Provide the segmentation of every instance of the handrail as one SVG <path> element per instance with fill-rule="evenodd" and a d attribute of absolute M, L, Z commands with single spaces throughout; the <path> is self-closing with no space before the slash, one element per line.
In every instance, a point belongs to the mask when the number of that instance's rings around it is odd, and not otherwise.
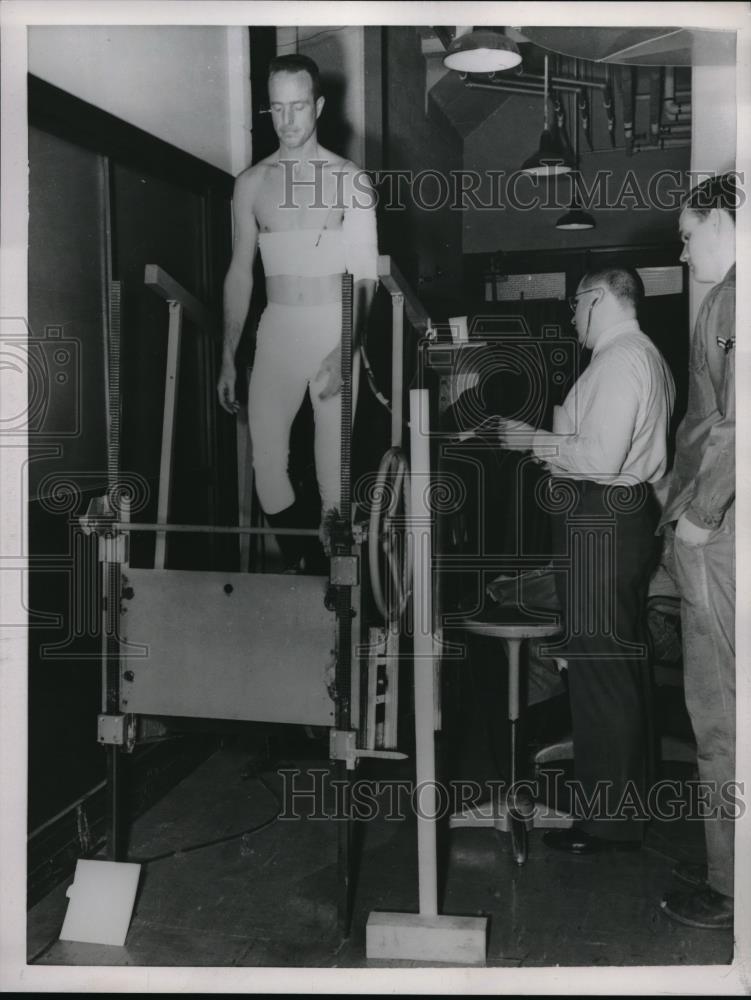
<path fill-rule="evenodd" d="M 215 316 L 198 299 L 185 289 L 168 273 L 158 265 L 152 264 L 146 264 L 144 275 L 144 283 L 168 302 L 173 301 L 182 305 L 184 311 L 194 325 L 214 336 L 218 335 L 219 327 Z"/>
<path fill-rule="evenodd" d="M 144 275 L 144 283 L 167 301 L 177 301 L 182 305 L 186 314 L 194 324 L 215 336 L 218 332 L 218 325 L 216 319 L 198 299 L 185 289 L 160 266 L 153 264 L 146 264 Z M 424 307 L 390 255 L 378 255 L 378 275 L 384 286 L 390 294 L 401 294 L 404 299 L 405 311 L 413 327 L 420 333 L 424 334 L 432 328 L 432 322 Z"/>
<path fill-rule="evenodd" d="M 413 290 L 402 274 L 398 267 L 389 255 L 378 255 L 378 275 L 384 286 L 391 295 L 399 294 L 403 296 L 406 314 L 415 330 L 422 334 L 427 334 L 432 327 L 431 319 Z"/>

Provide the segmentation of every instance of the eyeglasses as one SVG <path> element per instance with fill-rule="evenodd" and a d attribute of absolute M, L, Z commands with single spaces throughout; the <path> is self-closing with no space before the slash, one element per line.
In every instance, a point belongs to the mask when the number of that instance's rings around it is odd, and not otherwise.
<path fill-rule="evenodd" d="M 600 286 L 585 289 L 572 296 L 568 297 L 568 303 L 572 312 L 575 313 L 577 308 L 579 298 L 583 295 L 600 290 Z"/>

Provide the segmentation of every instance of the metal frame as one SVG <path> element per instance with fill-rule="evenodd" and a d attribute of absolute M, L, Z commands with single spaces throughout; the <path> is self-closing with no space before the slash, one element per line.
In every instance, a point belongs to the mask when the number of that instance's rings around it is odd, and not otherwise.
<path fill-rule="evenodd" d="M 320 578 L 255 574 L 172 570 L 166 567 L 168 533 L 238 534 L 243 554 L 253 536 L 279 533 L 264 527 L 169 524 L 179 361 L 184 318 L 188 317 L 199 332 L 216 332 L 216 324 L 204 306 L 159 267 L 147 264 L 144 282 L 167 301 L 170 310 L 157 522 L 131 522 L 128 498 L 119 492 L 120 408 L 119 351 L 119 282 L 111 285 L 108 342 L 108 495 L 93 501 L 81 523 L 84 531 L 98 533 L 102 583 L 102 700 L 97 737 L 107 750 L 108 856 L 113 860 L 125 860 L 126 848 L 120 790 L 120 754 L 135 749 L 139 715 L 185 715 L 201 705 L 200 663 L 190 654 L 181 661 L 181 630 L 188 632 L 188 645 L 200 633 L 210 636 L 210 647 L 203 650 L 205 672 L 211 685 L 229 647 L 221 642 L 226 617 L 216 595 L 252 597 L 255 588 L 290 594 L 299 606 L 299 592 L 320 586 Z M 330 754 L 341 776 L 349 778 L 360 757 L 404 758 L 395 749 L 397 724 L 398 633 L 390 633 L 385 644 L 366 621 L 366 582 L 361 579 L 368 528 L 352 524 L 349 487 L 350 433 L 343 434 L 343 510 L 331 568 L 330 587 L 336 595 L 337 627 L 332 616 L 331 643 L 319 641 L 319 650 L 337 648 L 335 681 L 324 664 L 315 682 L 331 700 L 331 710 L 321 713 L 322 697 L 301 700 L 318 704 L 309 717 L 282 718 L 286 705 L 272 710 L 273 697 L 286 704 L 290 687 L 276 687 L 249 708 L 247 700 L 232 712 L 214 706 L 206 718 L 240 718 L 247 721 L 286 721 L 331 727 Z M 392 439 L 401 442 L 403 374 L 403 320 L 405 308 L 416 328 L 425 330 L 430 322 L 387 257 L 380 257 L 379 271 L 393 301 L 394 338 Z M 351 909 L 351 862 L 348 824 L 340 824 L 340 870 L 344 891 L 340 908 L 340 928 L 347 934 Z M 129 541 L 133 531 L 156 534 L 154 568 L 149 570 L 132 569 L 129 560 Z M 351 347 L 352 300 L 351 277 L 345 275 L 343 339 Z M 191 610 L 210 593 L 216 623 L 191 621 Z M 189 671 L 198 688 L 170 701 L 182 672 Z M 152 645 L 162 676 L 141 681 Z M 310 639 L 301 634 L 298 658 L 310 678 Z M 182 606 L 166 628 L 159 616 L 178 594 Z M 343 398 L 343 428 L 351 428 L 351 389 Z M 275 673 L 262 663 L 261 674 L 272 687 Z M 383 707 L 385 717 L 376 725 L 375 702 Z M 289 638 L 291 632 L 282 609 L 279 616 Z M 235 682 L 240 674 L 237 661 L 233 666 Z M 241 521 L 248 521 L 247 511 L 241 510 Z M 160 646 L 159 631 L 168 633 Z"/>

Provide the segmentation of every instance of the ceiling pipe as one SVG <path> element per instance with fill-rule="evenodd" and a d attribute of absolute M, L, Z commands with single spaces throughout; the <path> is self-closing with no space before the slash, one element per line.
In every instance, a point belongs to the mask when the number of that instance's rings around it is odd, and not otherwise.
<path fill-rule="evenodd" d="M 612 104 L 612 93 L 603 88 L 603 100 L 608 122 L 608 132 L 612 149 L 623 149 L 630 155 L 630 150 L 654 150 L 675 145 L 688 145 L 682 141 L 677 141 L 679 136 L 690 133 L 691 120 L 690 105 L 681 105 L 681 110 L 674 119 L 660 129 L 661 136 L 667 126 L 670 130 L 667 137 L 654 143 L 655 135 L 650 145 L 640 145 L 634 141 L 634 129 L 633 110 L 630 117 L 624 116 L 625 146 L 616 146 L 615 137 L 615 116 Z M 489 82 L 482 82 L 471 79 L 465 79 L 464 84 L 467 89 L 493 91 L 524 96 L 535 96 L 544 97 L 544 88 L 523 83 L 519 77 Z M 589 81 L 578 81 L 577 85 L 572 84 L 558 85 L 558 89 L 574 93 L 579 98 L 582 86 L 587 86 Z M 632 89 L 630 97 L 633 106 L 633 101 L 650 101 L 651 94 L 634 94 Z M 590 150 L 594 152 L 607 152 L 606 148 Z M 565 78 L 558 77 L 553 79 L 561 80 Z M 676 125 L 680 131 L 675 131 Z M 628 91 L 626 95 L 628 102 Z"/>
<path fill-rule="evenodd" d="M 632 66 L 622 66 L 620 79 L 621 85 L 622 113 L 624 136 L 626 144 L 626 154 L 630 156 L 634 146 L 634 111 L 635 107 L 634 100 L 634 71 Z"/>
<path fill-rule="evenodd" d="M 670 148 L 688 148 L 692 145 L 690 138 L 676 137 L 669 136 L 661 139 L 656 143 L 641 144 L 637 143 L 634 144 L 634 151 L 640 152 L 645 151 L 655 151 Z"/>
<path fill-rule="evenodd" d="M 554 85 L 560 89 L 565 85 L 603 90 L 607 89 L 607 82 L 601 81 L 587 80 L 561 76 L 552 76 L 548 79 L 552 87 Z M 544 81 L 544 77 L 534 74 L 521 74 L 514 77 L 519 81 L 525 83 L 535 83 Z"/>
<path fill-rule="evenodd" d="M 608 67 L 606 70 L 606 87 L 602 92 L 602 101 L 607 120 L 607 128 L 610 141 L 611 147 L 615 148 L 615 115 L 611 71 Z M 592 146 L 590 142 L 590 151 L 592 150 Z"/>
<path fill-rule="evenodd" d="M 635 153 L 646 151 L 656 151 L 667 148 L 688 148 L 692 145 L 689 137 L 677 136 L 666 136 L 655 143 L 650 140 L 639 140 L 635 141 L 633 151 Z M 592 150 L 592 154 L 605 154 L 625 152 L 625 147 L 622 145 L 612 147 L 608 146 L 596 147 Z"/>
<path fill-rule="evenodd" d="M 580 118 L 580 123 L 586 139 L 589 150 L 591 151 L 593 147 L 591 133 L 591 126 L 589 106 L 589 94 L 583 90 L 579 90 L 575 99 L 575 112 L 578 111 Z M 579 63 L 577 59 L 574 64 L 574 71 L 577 82 L 579 81 Z M 576 155 L 578 164 L 578 126 L 577 129 L 577 146 Z"/>
<path fill-rule="evenodd" d="M 660 68 L 656 67 L 650 69 L 649 78 L 649 117 L 650 123 L 649 125 L 651 137 L 656 138 L 660 135 L 661 113 L 661 94 L 662 76 Z"/>
<path fill-rule="evenodd" d="M 581 207 L 578 196 L 578 180 L 580 176 L 579 137 L 579 124 L 576 118 L 576 106 L 571 117 L 573 121 L 574 161 L 574 170 L 571 174 L 571 202 L 569 210 L 557 219 L 556 228 L 560 231 L 579 231 L 595 229 L 596 225 L 594 217 L 588 212 L 584 211 Z M 576 99 L 572 102 L 576 105 Z"/>
<path fill-rule="evenodd" d="M 691 113 L 691 104 L 689 99 L 688 104 L 676 101 L 675 80 L 675 74 L 673 66 L 665 68 L 664 87 L 663 111 L 668 118 L 675 118 L 682 113 Z M 684 94 L 687 92 L 680 92 Z"/>
<path fill-rule="evenodd" d="M 530 86 L 519 85 L 512 79 L 489 82 L 482 82 L 466 78 L 464 82 L 465 87 L 470 89 L 505 92 L 531 96 L 544 96 L 544 89 Z M 611 106 L 604 104 L 605 109 L 608 116 L 608 132 L 614 132 L 615 117 Z M 689 111 L 681 111 L 674 123 L 690 123 L 691 119 Z M 579 95 L 581 91 L 579 87 L 569 86 L 556 88 Z M 650 100 L 650 94 L 633 94 L 633 99 L 637 101 L 646 101 Z M 609 128 L 611 120 L 613 124 L 613 129 Z M 584 80 L 579 82 L 584 85 Z M 604 91 L 604 96 L 608 95 Z"/>
<path fill-rule="evenodd" d="M 608 82 L 604 81 L 587 80 L 574 77 L 552 75 L 548 78 L 550 86 L 558 90 L 579 92 L 583 87 L 607 92 L 609 86 Z M 498 81 L 493 84 L 500 89 L 501 85 L 514 84 L 534 90 L 538 88 L 541 94 L 544 89 L 544 75 L 517 73 Z M 471 81 L 466 85 L 472 85 L 475 81 Z"/>
<path fill-rule="evenodd" d="M 562 103 L 560 97 L 556 94 L 552 94 L 551 98 L 556 119 L 556 126 L 559 131 L 563 131 L 565 126 L 565 118 Z"/>
<path fill-rule="evenodd" d="M 573 162 L 561 139 L 561 134 L 557 131 L 551 132 L 548 127 L 548 67 L 549 63 L 547 53 L 544 58 L 543 122 L 543 127 L 537 151 L 525 160 L 521 171 L 530 175 L 550 177 L 569 172 L 573 166 Z"/>
<path fill-rule="evenodd" d="M 674 68 L 666 68 L 665 73 L 665 84 L 663 106 L 668 115 L 690 114 L 690 91 L 675 91 L 675 79 Z M 599 90 L 603 93 L 603 99 L 607 110 L 609 95 L 613 92 L 609 80 L 601 81 L 581 79 L 564 76 L 549 76 L 549 84 L 557 89 L 569 91 L 578 91 L 584 88 Z M 514 75 L 498 81 L 494 85 L 499 88 L 508 84 L 516 84 L 534 90 L 543 90 L 544 76 L 533 74 L 515 73 Z M 633 99 L 641 101 L 652 98 L 652 93 L 633 94 Z M 679 101 L 679 97 L 689 99 Z M 474 85 L 472 80 L 468 85 Z"/>
<path fill-rule="evenodd" d="M 466 80 L 464 86 L 468 89 L 504 92 L 523 95 L 544 97 L 544 92 L 543 88 L 522 87 L 514 85 L 511 81 L 494 83 L 483 83 L 470 80 Z"/>

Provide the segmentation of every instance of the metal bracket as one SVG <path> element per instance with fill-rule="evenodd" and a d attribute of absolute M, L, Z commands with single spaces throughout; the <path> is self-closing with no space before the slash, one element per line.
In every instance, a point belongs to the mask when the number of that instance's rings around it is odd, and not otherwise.
<path fill-rule="evenodd" d="M 107 745 L 122 746 L 128 753 L 134 749 L 136 740 L 136 717 L 131 714 L 102 714 L 98 715 L 97 739 L 100 744 Z"/>
<path fill-rule="evenodd" d="M 367 540 L 368 530 L 369 526 L 367 522 L 357 522 L 352 525 L 352 540 L 355 545 L 362 545 Z"/>
<path fill-rule="evenodd" d="M 86 514 L 78 518 L 79 524 L 85 535 L 97 534 L 98 538 L 98 557 L 100 562 L 119 563 L 124 563 L 128 562 L 129 542 L 129 535 L 124 532 L 114 532 L 112 526 L 115 516 L 111 508 L 108 496 L 94 497 L 89 503 Z"/>
<path fill-rule="evenodd" d="M 78 518 L 79 524 L 84 534 L 89 535 L 93 533 L 98 533 L 112 521 L 114 516 L 110 505 L 108 495 L 91 498 L 86 513 Z"/>
<path fill-rule="evenodd" d="M 330 759 L 344 761 L 348 770 L 353 770 L 359 757 L 393 759 L 406 759 L 407 755 L 400 752 L 394 751 L 359 749 L 356 745 L 357 732 L 353 730 L 342 730 L 330 729 Z"/>
<path fill-rule="evenodd" d="M 118 533 L 99 536 L 99 543 L 98 556 L 100 562 L 125 564 L 129 561 L 128 552 L 128 536 L 124 533 Z"/>
<path fill-rule="evenodd" d="M 398 692 L 398 652 L 399 634 L 382 626 L 370 626 L 367 662 L 367 705 L 363 741 L 368 748 L 384 749 L 396 746 L 397 738 Z M 379 707 L 383 710 L 378 712 Z"/>
<path fill-rule="evenodd" d="M 330 583 L 335 586 L 344 586 L 351 587 L 359 585 L 359 558 L 354 555 L 332 555 L 330 562 Z"/>

